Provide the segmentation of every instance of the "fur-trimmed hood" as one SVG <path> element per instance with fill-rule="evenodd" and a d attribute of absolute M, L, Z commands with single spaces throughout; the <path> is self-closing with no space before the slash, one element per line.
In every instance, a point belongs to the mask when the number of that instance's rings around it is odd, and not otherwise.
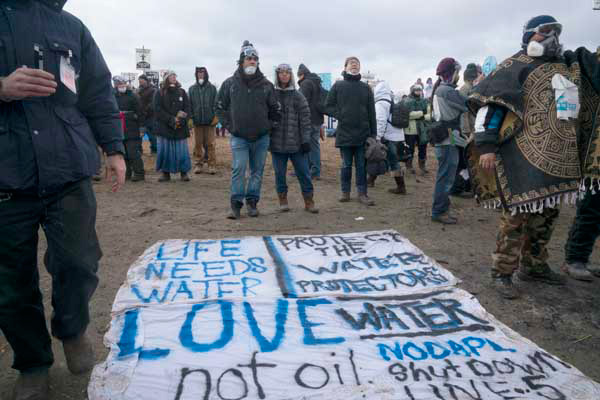
<path fill-rule="evenodd" d="M 274 81 L 274 85 L 276 90 L 287 91 L 292 91 L 297 89 L 296 84 L 296 82 L 294 74 L 290 71 L 291 78 L 289 84 L 286 88 L 282 88 L 280 85 L 278 77 L 277 71 L 275 71 Z"/>

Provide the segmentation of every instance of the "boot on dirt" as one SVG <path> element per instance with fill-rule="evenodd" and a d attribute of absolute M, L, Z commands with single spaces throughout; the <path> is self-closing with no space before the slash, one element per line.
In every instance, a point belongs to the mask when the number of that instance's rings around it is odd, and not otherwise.
<path fill-rule="evenodd" d="M 247 200 L 246 204 L 247 208 L 248 216 L 251 217 L 257 217 L 259 216 L 259 212 L 257 208 L 257 203 L 258 201 L 254 199 L 250 199 L 252 200 Z"/>
<path fill-rule="evenodd" d="M 131 177 L 131 182 L 135 182 L 144 181 L 145 179 L 145 175 L 143 174 L 133 174 L 132 179 Z"/>
<path fill-rule="evenodd" d="M 167 182 L 171 180 L 171 178 L 170 173 L 166 172 L 162 172 L 162 174 L 160 178 L 159 177 L 158 182 Z"/>
<path fill-rule="evenodd" d="M 188 182 L 190 181 L 190 177 L 189 177 L 188 173 L 182 172 L 180 174 L 180 180 L 184 182 Z"/>
<path fill-rule="evenodd" d="M 419 160 L 418 162 L 420 171 L 423 175 L 427 175 L 429 172 L 426 167 L 426 160 Z"/>
<path fill-rule="evenodd" d="M 358 199 L 359 203 L 360 203 L 367 206 L 373 206 L 375 205 L 375 201 L 369 198 L 367 194 L 365 193 L 361 193 L 358 195 Z"/>
<path fill-rule="evenodd" d="M 127 181 L 131 180 L 133 172 L 130 166 L 129 167 L 129 162 L 126 162 L 126 166 L 125 179 Z"/>
<path fill-rule="evenodd" d="M 197 164 L 195 165 L 193 173 L 196 174 L 202 174 L 203 172 L 203 164 Z"/>
<path fill-rule="evenodd" d="M 517 273 L 517 276 L 521 281 L 530 282 L 534 281 L 552 285 L 562 286 L 566 284 L 566 279 L 564 276 L 554 272 L 547 265 L 542 268 L 538 270 L 534 270 L 530 268 L 527 268 L 521 265 Z"/>
<path fill-rule="evenodd" d="M 229 219 L 233 220 L 237 220 L 241 218 L 241 208 L 243 207 L 243 203 L 236 201 L 231 201 L 231 210 L 227 217 Z"/>
<path fill-rule="evenodd" d="M 16 400 L 49 400 L 49 380 L 48 367 L 34 372 L 21 373 L 17 379 L 14 389 L 13 398 Z"/>
<path fill-rule="evenodd" d="M 287 192 L 285 193 L 278 193 L 279 204 L 279 208 L 280 212 L 286 212 L 290 211 L 290 210 L 287 197 Z"/>
<path fill-rule="evenodd" d="M 350 202 L 350 192 L 342 192 L 342 194 L 340 198 L 339 197 L 339 202 L 345 203 L 346 202 Z"/>
<path fill-rule="evenodd" d="M 514 284 L 512 280 L 512 275 L 505 275 L 494 273 L 492 275 L 492 285 L 495 291 L 503 298 L 509 300 L 517 299 L 522 295 L 518 289 Z"/>
<path fill-rule="evenodd" d="M 367 185 L 369 188 L 373 188 L 375 184 L 377 177 L 376 175 L 369 175 L 367 179 Z"/>
<path fill-rule="evenodd" d="M 406 195 L 407 194 L 406 189 L 404 178 L 405 177 L 394 177 L 394 179 L 396 183 L 396 188 L 388 189 L 388 192 L 391 193 L 395 194 Z"/>
<path fill-rule="evenodd" d="M 87 372 L 91 370 L 95 363 L 95 358 L 92 346 L 85 332 L 77 336 L 63 341 L 63 348 L 69 371 L 74 374 L 79 374 Z"/>
<path fill-rule="evenodd" d="M 449 213 L 445 213 L 437 216 L 432 216 L 431 219 L 434 222 L 441 223 L 445 225 L 452 225 L 457 224 L 457 220 L 453 215 L 452 217 Z"/>
<path fill-rule="evenodd" d="M 413 167 L 413 160 L 411 159 L 407 161 L 406 162 L 406 167 L 407 171 L 414 175 L 417 173 Z"/>
<path fill-rule="evenodd" d="M 584 263 L 578 262 L 574 262 L 570 263 L 566 262 L 561 266 L 561 271 L 572 278 L 576 280 L 585 281 L 593 281 L 593 277 L 591 272 L 588 269 Z"/>
<path fill-rule="evenodd" d="M 588 272 L 589 270 L 591 274 L 597 277 L 600 277 L 600 265 L 598 264 L 588 264 L 587 266 Z"/>
<path fill-rule="evenodd" d="M 217 174 L 216 173 L 216 168 L 211 166 L 211 167 L 208 168 L 208 174 L 213 175 Z"/>
<path fill-rule="evenodd" d="M 307 194 L 303 194 L 303 197 L 305 205 L 305 211 L 306 211 L 313 214 L 317 214 L 319 211 L 315 206 L 313 195 L 313 193 L 309 193 Z"/>

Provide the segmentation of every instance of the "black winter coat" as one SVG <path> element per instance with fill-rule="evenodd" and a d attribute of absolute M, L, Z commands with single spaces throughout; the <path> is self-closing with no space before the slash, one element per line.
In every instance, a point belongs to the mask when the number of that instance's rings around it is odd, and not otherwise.
<path fill-rule="evenodd" d="M 326 106 L 338 121 L 336 132 L 336 147 L 343 147 L 360 146 L 364 145 L 368 137 L 376 137 L 377 133 L 375 107 L 373 90 L 365 83 L 360 81 L 360 75 L 354 76 L 347 74 L 343 72 L 344 80 L 336 82 L 329 93 L 327 100 Z"/>
<path fill-rule="evenodd" d="M 193 122 L 197 126 L 207 126 L 211 125 L 215 114 L 215 108 L 217 95 L 217 91 L 214 85 L 208 81 L 201 85 L 197 83 L 190 87 L 188 91 Z"/>
<path fill-rule="evenodd" d="M 189 137 L 188 121 L 190 114 L 189 100 L 185 90 L 179 87 L 172 87 L 165 90 L 163 95 L 161 90 L 157 91 L 154 101 L 156 114 L 158 122 L 158 128 L 156 134 L 161 137 L 169 139 L 175 139 L 180 140 Z M 183 111 L 189 115 L 186 119 L 181 119 L 177 123 L 176 116 L 179 111 Z"/>
<path fill-rule="evenodd" d="M 155 119 L 154 118 L 154 97 L 156 92 L 156 88 L 152 86 L 147 87 L 138 89 L 138 93 L 140 104 L 140 114 L 138 119 L 140 126 L 146 127 L 152 129 L 154 128 Z"/>
<path fill-rule="evenodd" d="M 308 73 L 299 83 L 300 91 L 306 99 L 310 108 L 311 120 L 312 125 L 322 125 L 324 121 L 323 113 L 322 115 L 317 109 L 321 96 L 321 79 L 316 73 Z"/>
<path fill-rule="evenodd" d="M 223 83 L 219 91 L 217 102 L 217 116 L 225 128 L 234 136 L 251 141 L 255 141 L 271 132 L 273 126 L 281 120 L 281 107 L 276 97 L 273 84 L 266 79 L 259 69 L 252 78 L 248 79 L 240 68 Z"/>
<path fill-rule="evenodd" d="M 310 110 L 307 102 L 302 93 L 294 89 L 288 90 L 284 90 L 276 89 L 276 95 L 283 111 L 281 123 L 276 126 L 271 133 L 270 148 L 271 152 L 282 153 L 296 153 L 300 151 L 301 144 L 310 142 L 311 129 Z"/>
<path fill-rule="evenodd" d="M 140 113 L 140 104 L 136 95 L 132 91 L 128 90 L 124 93 L 120 93 L 115 90 L 115 95 L 117 102 L 120 111 L 124 113 L 125 119 L 125 126 L 124 139 L 140 139 L 140 126 L 138 121 Z"/>
<path fill-rule="evenodd" d="M 39 67 L 34 59 L 34 43 L 44 46 L 44 69 L 55 76 L 58 87 L 52 96 L 8 102 L 0 102 L 0 192 L 18 192 L 46 196 L 58 192 L 67 185 L 94 175 L 100 167 L 99 144 L 106 153 L 124 152 L 122 129 L 116 102 L 112 91 L 111 74 L 90 32 L 78 18 L 63 10 L 65 0 L 27 1 L 0 2 L 0 76 L 6 77 L 23 65 L 33 68 Z M 72 92 L 60 80 L 60 57 L 68 58 L 75 71 L 77 93 Z"/>

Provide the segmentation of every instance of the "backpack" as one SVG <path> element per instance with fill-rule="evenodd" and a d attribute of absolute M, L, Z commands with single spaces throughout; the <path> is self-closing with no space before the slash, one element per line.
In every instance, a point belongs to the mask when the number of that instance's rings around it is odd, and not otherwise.
<path fill-rule="evenodd" d="M 384 101 L 390 103 L 390 115 L 391 117 L 388 121 L 391 125 L 397 128 L 406 128 L 409 126 L 409 122 L 410 110 L 402 103 L 396 103 L 392 100 L 385 99 L 381 99 L 377 101 Z"/>

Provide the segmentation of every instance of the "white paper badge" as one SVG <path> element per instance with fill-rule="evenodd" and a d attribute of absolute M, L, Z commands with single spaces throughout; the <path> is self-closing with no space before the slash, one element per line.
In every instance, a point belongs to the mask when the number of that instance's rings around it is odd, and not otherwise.
<path fill-rule="evenodd" d="M 557 110 L 557 116 L 559 120 L 577 119 L 580 107 L 578 87 L 561 74 L 555 74 L 552 79 L 552 86 L 555 92 L 555 98 Z"/>
<path fill-rule="evenodd" d="M 76 80 L 75 71 L 73 67 L 69 62 L 67 58 L 61 56 L 60 63 L 60 78 L 62 83 L 69 89 L 74 93 L 77 94 L 77 92 L 75 80 Z"/>

